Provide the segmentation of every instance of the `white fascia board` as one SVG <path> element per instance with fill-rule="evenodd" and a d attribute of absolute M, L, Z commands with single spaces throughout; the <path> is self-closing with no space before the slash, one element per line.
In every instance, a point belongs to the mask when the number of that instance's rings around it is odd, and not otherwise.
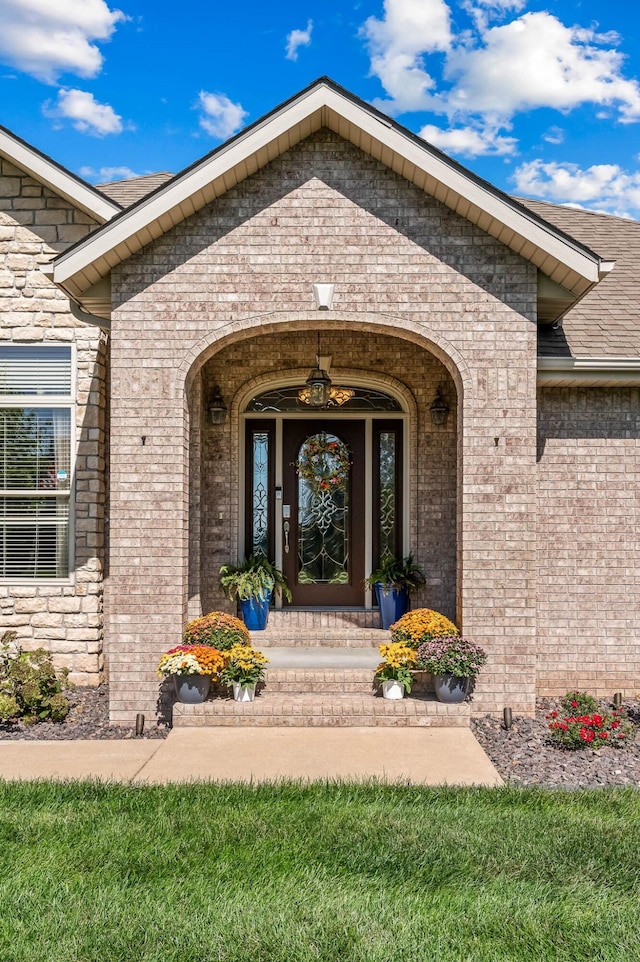
<path fill-rule="evenodd" d="M 6 130 L 0 130 L 0 153 L 10 162 L 49 188 L 55 193 L 92 216 L 100 223 L 105 223 L 122 210 L 120 206 L 111 201 L 77 179 L 67 172 L 61 167 L 53 163 L 23 142 L 13 137 Z"/>
<path fill-rule="evenodd" d="M 551 226 L 547 229 L 448 163 L 445 158 L 434 154 L 427 143 L 422 146 L 398 130 L 390 120 L 386 121 L 324 84 L 319 84 L 232 142 L 168 187 L 120 218 L 113 224 L 56 260 L 55 283 L 61 283 L 81 271 L 173 208 L 177 207 L 195 193 L 317 111 L 327 107 L 374 139 L 379 141 L 429 176 L 434 178 L 590 282 L 595 284 L 600 278 L 600 260 L 595 256 L 589 256 L 555 233 Z"/>
<path fill-rule="evenodd" d="M 605 381 L 611 384 L 630 385 L 640 384 L 640 357 L 570 357 L 566 358 L 550 357 L 537 357 L 538 385 L 551 386 L 555 384 L 593 385 Z"/>
<path fill-rule="evenodd" d="M 168 211 L 178 206 L 198 191 L 262 148 L 319 108 L 323 107 L 326 97 L 318 90 L 313 92 L 251 130 L 246 135 L 235 140 L 226 147 L 222 146 L 213 158 L 206 159 L 198 166 L 165 190 L 136 206 L 131 212 L 120 217 L 116 223 L 57 259 L 55 266 L 55 283 L 62 283 L 162 216 Z"/>
<path fill-rule="evenodd" d="M 548 357 L 540 356 L 538 360 L 538 369 L 571 371 L 594 370 L 602 371 L 629 370 L 640 370 L 640 358 L 635 357 Z"/>

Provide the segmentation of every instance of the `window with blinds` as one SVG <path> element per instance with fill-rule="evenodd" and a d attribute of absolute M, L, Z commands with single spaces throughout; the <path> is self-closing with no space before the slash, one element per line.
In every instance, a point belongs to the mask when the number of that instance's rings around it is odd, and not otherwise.
<path fill-rule="evenodd" d="M 67 577 L 69 570 L 69 508 L 71 471 L 72 379 L 71 348 L 63 346 L 18 346 L 0 346 L 0 578 L 10 579 Z"/>

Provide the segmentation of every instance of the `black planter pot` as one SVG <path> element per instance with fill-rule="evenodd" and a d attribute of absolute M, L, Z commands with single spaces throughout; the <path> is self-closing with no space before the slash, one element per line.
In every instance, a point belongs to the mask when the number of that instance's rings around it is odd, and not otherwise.
<path fill-rule="evenodd" d="M 451 674 L 433 675 L 434 690 L 437 698 L 440 702 L 452 704 L 462 703 L 465 699 L 470 685 L 471 679 L 467 677 L 462 678 Z"/>

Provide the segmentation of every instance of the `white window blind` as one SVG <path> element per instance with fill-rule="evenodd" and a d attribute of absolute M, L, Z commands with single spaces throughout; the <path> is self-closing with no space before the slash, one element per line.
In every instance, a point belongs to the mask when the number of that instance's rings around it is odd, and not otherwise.
<path fill-rule="evenodd" d="M 69 498 L 71 474 L 71 351 L 69 347 L 19 346 L 0 347 L 0 578 L 10 579 L 67 577 L 69 570 Z M 46 403 L 46 396 L 69 396 L 69 404 Z M 16 395 L 34 397 L 27 405 L 21 405 Z"/>
<path fill-rule="evenodd" d="M 0 395 L 10 396 L 21 395 L 71 395 L 71 348 L 67 346 L 43 346 L 9 345 L 0 347 Z"/>

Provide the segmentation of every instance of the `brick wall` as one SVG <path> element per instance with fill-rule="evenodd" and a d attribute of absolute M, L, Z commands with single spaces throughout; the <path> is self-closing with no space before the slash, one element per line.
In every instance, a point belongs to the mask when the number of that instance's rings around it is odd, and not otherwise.
<path fill-rule="evenodd" d="M 0 342 L 5 343 L 75 343 L 77 364 L 75 495 L 75 570 L 67 581 L 54 583 L 45 581 L 15 584 L 0 581 L 0 630 L 14 629 L 25 648 L 42 646 L 53 652 L 56 664 L 70 668 L 72 681 L 81 684 L 97 684 L 103 673 L 102 572 L 104 545 L 105 459 L 105 390 L 107 343 L 99 328 L 84 326 L 71 315 L 66 297 L 40 272 L 40 266 L 95 227 L 94 221 L 5 160 L 0 160 Z"/>
<path fill-rule="evenodd" d="M 539 453 L 538 602 L 538 655 L 537 682 L 540 693 L 560 694 L 575 687 L 604 695 L 619 691 L 633 697 L 640 689 L 640 538 L 640 390 L 636 388 L 546 388 L 539 390 Z"/>
<path fill-rule="evenodd" d="M 113 271 L 110 579 L 107 588 L 113 719 L 130 722 L 136 710 L 153 710 L 157 694 L 156 661 L 163 648 L 178 641 L 187 611 L 189 518 L 184 373 L 192 361 L 195 369 L 228 344 L 270 334 L 269 351 L 278 352 L 277 333 L 303 332 L 321 324 L 370 336 L 393 336 L 421 347 L 427 372 L 434 354 L 448 366 L 461 393 L 458 474 L 458 614 L 465 631 L 489 648 L 492 660 L 475 693 L 477 710 L 502 707 L 506 699 L 515 708 L 531 710 L 534 694 L 535 624 L 535 312 L 536 280 L 533 267 L 431 198 L 333 134 L 323 131 L 296 147 Z M 324 281 L 336 283 L 335 311 L 320 316 L 312 310 L 312 283 Z M 194 413 L 198 406 L 197 381 L 190 380 L 188 401 Z M 296 364 L 309 365 L 308 348 Z"/>

